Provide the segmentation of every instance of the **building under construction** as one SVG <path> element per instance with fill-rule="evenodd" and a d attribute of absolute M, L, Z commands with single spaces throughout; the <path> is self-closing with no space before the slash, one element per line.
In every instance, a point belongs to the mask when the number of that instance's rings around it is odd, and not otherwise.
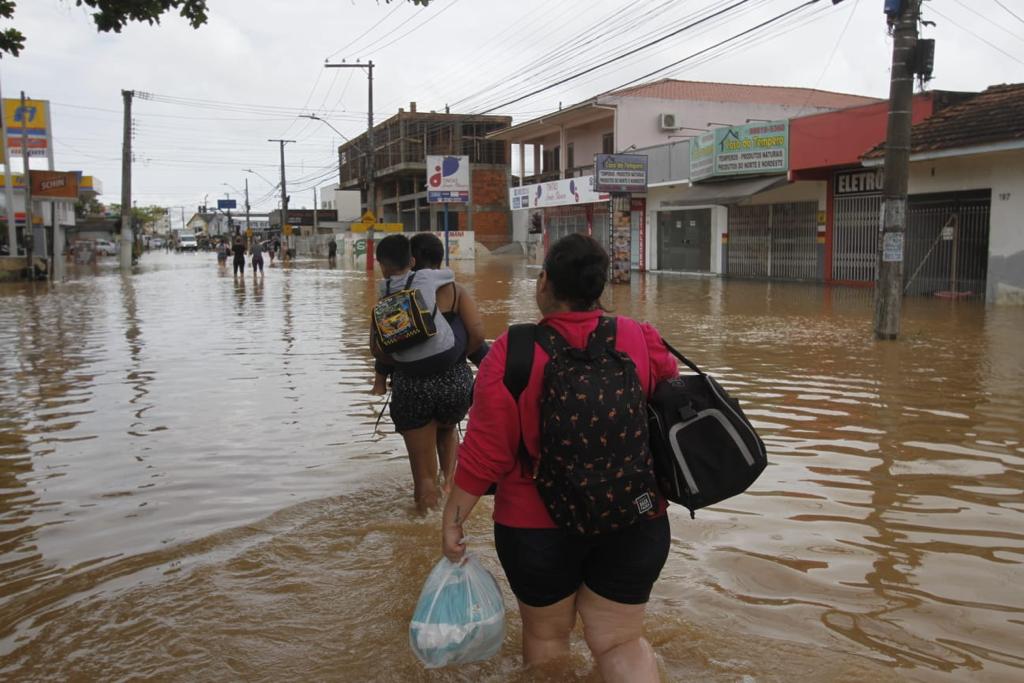
<path fill-rule="evenodd" d="M 426 156 L 431 155 L 464 155 L 469 157 L 471 172 L 470 203 L 465 205 L 449 204 L 449 229 L 454 230 L 473 230 L 477 241 L 490 248 L 508 243 L 511 238 L 511 224 L 508 200 L 510 150 L 507 142 L 487 139 L 488 133 L 511 126 L 511 118 L 504 116 L 478 116 L 430 112 L 417 112 L 415 103 L 411 103 L 408 111 L 403 110 L 374 127 L 375 179 L 376 199 L 369 207 L 367 200 L 367 137 L 365 133 L 339 147 L 339 185 L 342 190 L 362 190 L 363 208 L 373 208 L 379 220 L 403 224 L 406 231 L 439 230 L 444 229 L 444 204 L 428 204 L 426 189 Z"/>

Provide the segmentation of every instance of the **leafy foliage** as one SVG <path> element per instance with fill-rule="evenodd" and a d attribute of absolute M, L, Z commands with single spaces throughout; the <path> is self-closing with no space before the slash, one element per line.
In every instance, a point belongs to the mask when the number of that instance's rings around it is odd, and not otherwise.
<path fill-rule="evenodd" d="M 206 0 L 75 0 L 76 7 L 84 5 L 96 11 L 91 14 L 99 32 L 119 32 L 131 22 L 146 22 L 150 24 L 158 24 L 163 14 L 175 10 L 194 28 L 198 29 L 208 21 Z M 5 54 L 18 57 L 25 44 L 25 35 L 15 28 L 0 29 L 0 58 Z M 15 0 L 0 0 L 0 18 L 13 19 L 16 6 Z M 416 5 L 427 6 L 431 0 L 405 0 Z M 396 0 L 383 0 L 388 4 Z"/>

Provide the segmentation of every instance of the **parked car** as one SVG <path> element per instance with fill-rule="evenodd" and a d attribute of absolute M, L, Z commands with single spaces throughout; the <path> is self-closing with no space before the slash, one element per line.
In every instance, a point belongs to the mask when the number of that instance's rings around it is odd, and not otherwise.
<path fill-rule="evenodd" d="M 164 247 L 164 240 L 159 237 L 152 237 L 149 241 L 149 249 L 158 249 Z"/>
<path fill-rule="evenodd" d="M 180 234 L 177 247 L 178 251 L 190 251 L 194 252 L 198 250 L 198 243 L 195 235 L 189 234 Z"/>
<path fill-rule="evenodd" d="M 102 239 L 95 240 L 94 248 L 97 255 L 111 256 L 119 253 L 119 245 L 115 242 Z"/>

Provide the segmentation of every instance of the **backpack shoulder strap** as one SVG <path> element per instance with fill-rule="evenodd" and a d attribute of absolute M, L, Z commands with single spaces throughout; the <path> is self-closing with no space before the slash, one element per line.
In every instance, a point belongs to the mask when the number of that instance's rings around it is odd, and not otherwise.
<path fill-rule="evenodd" d="M 404 289 L 410 289 L 414 278 L 416 274 L 416 270 L 410 271 L 410 273 L 405 285 Z"/>
<path fill-rule="evenodd" d="M 561 334 L 551 326 L 545 325 L 536 325 L 536 340 L 552 360 L 558 354 L 572 348 Z"/>
<path fill-rule="evenodd" d="M 595 357 L 607 349 L 614 350 L 617 328 L 617 317 L 602 316 L 599 320 L 597 326 L 588 339 L 587 350 L 589 356 Z"/>
<path fill-rule="evenodd" d="M 503 380 L 506 387 L 516 402 L 528 383 L 533 362 L 537 325 L 532 323 L 510 325 L 508 332 L 507 356 Z"/>
<path fill-rule="evenodd" d="M 506 364 L 503 380 L 505 385 L 517 404 L 520 396 L 528 384 L 533 363 L 535 343 L 537 335 L 538 325 L 531 323 L 511 325 L 508 332 Z M 523 476 L 529 476 L 532 469 L 531 459 L 522 436 L 522 426 L 520 422 L 520 437 L 516 455 Z"/>

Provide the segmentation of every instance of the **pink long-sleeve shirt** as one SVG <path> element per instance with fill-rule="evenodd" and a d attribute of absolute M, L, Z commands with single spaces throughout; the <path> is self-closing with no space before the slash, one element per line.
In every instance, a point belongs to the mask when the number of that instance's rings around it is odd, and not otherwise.
<path fill-rule="evenodd" d="M 483 495 L 492 483 L 498 483 L 494 506 L 493 521 L 506 526 L 521 528 L 551 528 L 555 527 L 531 477 L 522 474 L 517 455 L 521 430 L 525 445 L 532 458 L 536 459 L 540 444 L 540 397 L 543 381 L 543 370 L 549 358 L 539 344 L 535 344 L 533 363 L 528 384 L 516 402 L 503 383 L 508 341 L 506 333 L 497 339 L 479 368 L 467 432 L 458 452 L 458 462 L 454 480 L 459 487 L 473 495 Z M 675 358 L 667 351 L 659 334 L 651 325 L 618 316 L 615 347 L 630 356 L 636 365 L 641 384 L 648 398 L 659 381 L 676 376 L 678 369 Z M 584 348 L 590 335 L 596 328 L 601 311 L 556 313 L 540 321 L 554 328 L 574 347 Z"/>

